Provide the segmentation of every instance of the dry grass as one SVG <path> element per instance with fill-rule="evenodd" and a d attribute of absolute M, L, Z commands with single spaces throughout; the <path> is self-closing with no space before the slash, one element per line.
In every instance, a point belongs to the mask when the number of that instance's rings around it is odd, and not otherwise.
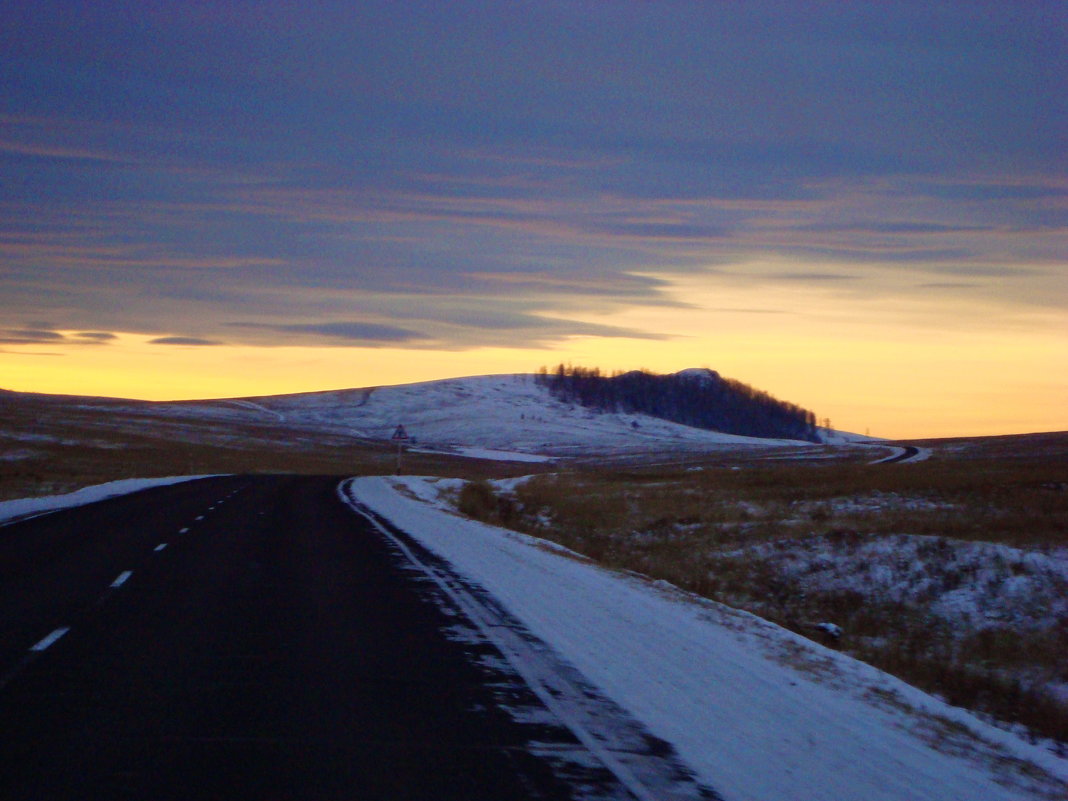
<path fill-rule="evenodd" d="M 235 419 L 230 421 L 178 416 L 153 404 L 105 400 L 73 399 L 0 393 L 0 500 L 52 494 L 121 478 L 223 473 L 294 473 L 344 475 L 394 473 L 397 453 L 391 443 L 367 441 L 316 429 L 299 430 L 276 424 Z M 531 465 L 508 465 L 445 455 L 405 452 L 402 462 L 404 472 L 466 478 L 501 477 L 530 471 Z"/>
<path fill-rule="evenodd" d="M 930 537 L 908 558 L 925 568 L 911 573 L 927 577 L 945 592 L 977 581 L 976 568 L 953 557 L 962 542 L 997 543 L 1046 554 L 1068 548 L 1068 434 L 932 442 L 937 458 L 918 464 L 866 465 L 864 452 L 809 451 L 826 461 L 796 462 L 788 451 L 721 455 L 705 460 L 691 453 L 668 467 L 625 456 L 611 469 L 596 464 L 560 474 L 547 474 L 522 484 L 514 497 L 503 497 L 484 481 L 552 468 L 544 465 L 508 464 L 408 452 L 402 466 L 407 473 L 466 478 L 471 482 L 458 499 L 466 513 L 553 540 L 608 565 L 638 571 L 696 593 L 749 610 L 817 639 L 814 621 L 834 621 L 846 631 L 838 647 L 950 700 L 1068 743 L 1068 711 L 1053 690 L 1068 688 L 1068 620 L 1061 618 L 1051 626 L 1015 625 L 955 626 L 932 615 L 920 598 L 883 598 L 858 588 L 822 587 L 782 568 L 788 558 L 816 549 L 847 563 L 865 558 L 868 544 L 898 537 Z M 320 430 L 295 430 L 266 421 L 199 419 L 143 403 L 0 394 L 0 500 L 60 492 L 120 478 L 213 473 L 289 472 L 341 475 L 394 473 L 394 447 Z M 1011 558 L 998 568 L 1011 577 L 1021 570 Z M 903 571 L 889 558 L 874 566 Z"/>
<path fill-rule="evenodd" d="M 958 704 L 1064 743 L 1068 741 L 1068 709 L 1061 699 L 1068 682 L 1068 618 L 1051 614 L 1050 607 L 1068 595 L 1062 574 L 1042 567 L 1068 550 L 1068 435 L 1010 440 L 956 442 L 941 456 L 922 463 L 879 465 L 833 462 L 823 465 L 758 462 L 731 467 L 591 469 L 537 477 L 519 486 L 513 498 L 501 500 L 481 491 L 467 513 L 553 540 L 609 566 L 637 571 L 696 593 L 752 611 L 796 631 L 835 646 Z M 936 614 L 943 599 L 958 589 L 992 609 L 957 618 Z M 999 589 L 1013 579 L 1027 580 L 1030 596 L 1004 598 Z M 846 633 L 835 643 L 814 627 L 820 621 L 836 622 Z M 885 575 L 893 592 L 864 576 Z"/>

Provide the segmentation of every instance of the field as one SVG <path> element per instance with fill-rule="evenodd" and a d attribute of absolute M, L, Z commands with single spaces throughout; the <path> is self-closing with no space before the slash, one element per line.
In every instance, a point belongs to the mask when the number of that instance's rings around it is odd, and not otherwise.
<path fill-rule="evenodd" d="M 59 493 L 115 479 L 200 474 L 285 472 L 344 475 L 392 473 L 396 468 L 396 450 L 390 443 L 359 438 L 312 426 L 296 427 L 271 421 L 252 422 L 236 407 L 232 419 L 220 415 L 216 403 L 209 414 L 200 414 L 193 403 L 176 409 L 174 405 L 127 401 L 0 393 L 0 500 Z M 434 453 L 405 452 L 401 467 L 407 472 L 463 477 L 496 476 L 530 472 L 532 465 L 511 465 Z"/>
<path fill-rule="evenodd" d="M 467 484 L 455 500 L 463 512 L 554 541 L 617 569 L 635 571 L 762 616 L 860 658 L 960 705 L 1064 746 L 1068 738 L 1068 434 L 919 443 L 931 447 L 935 456 L 920 463 L 869 465 L 849 456 L 801 461 L 772 459 L 654 467 L 582 468 L 517 482 Z"/>
<path fill-rule="evenodd" d="M 629 451 L 552 463 L 510 463 L 423 452 L 405 452 L 402 467 L 405 473 L 463 478 L 466 482 L 453 500 L 468 515 L 558 542 L 613 568 L 637 572 L 762 616 L 837 648 L 1035 738 L 1068 744 L 1068 433 L 910 443 L 931 449 L 931 459 L 915 463 L 868 464 L 885 450 L 859 446 L 663 452 L 641 456 Z M 0 500 L 57 493 L 116 479 L 215 473 L 290 472 L 345 475 L 394 473 L 397 452 L 391 444 L 320 427 L 251 418 L 247 408 L 183 406 L 0 393 Z"/>

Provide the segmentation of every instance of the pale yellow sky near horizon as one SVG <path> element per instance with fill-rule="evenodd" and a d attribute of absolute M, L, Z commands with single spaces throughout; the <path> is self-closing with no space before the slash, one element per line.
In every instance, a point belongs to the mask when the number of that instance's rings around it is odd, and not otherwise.
<path fill-rule="evenodd" d="M 0 352 L 0 388 L 22 391 L 167 400 L 265 395 L 406 383 L 479 374 L 531 372 L 563 361 L 610 371 L 645 368 L 664 373 L 702 365 L 811 410 L 840 429 L 895 439 L 1007 434 L 1068 429 L 1068 329 L 1062 316 L 990 307 L 949 308 L 943 298 L 926 305 L 914 298 L 897 311 L 893 299 L 844 301 L 822 289 L 774 286 L 761 289 L 757 298 L 752 287 L 714 287 L 696 277 L 675 276 L 671 293 L 687 305 L 631 307 L 599 314 L 570 315 L 571 319 L 660 333 L 665 339 L 576 336 L 553 348 L 496 347 L 452 351 L 404 348 L 192 346 L 150 344 L 151 336 L 126 333 L 107 344 L 6 346 Z"/>

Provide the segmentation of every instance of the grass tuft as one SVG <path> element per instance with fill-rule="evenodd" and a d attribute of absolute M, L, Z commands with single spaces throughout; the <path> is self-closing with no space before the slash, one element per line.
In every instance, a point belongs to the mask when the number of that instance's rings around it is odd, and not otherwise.
<path fill-rule="evenodd" d="M 469 485 L 478 519 L 498 522 L 559 543 L 608 566 L 637 571 L 695 593 L 752 612 L 861 659 L 963 707 L 1063 744 L 1068 742 L 1068 496 L 1068 456 L 1061 452 L 1054 458 L 1032 454 L 935 458 L 919 464 L 748 465 L 742 470 L 653 468 L 591 469 L 536 476 L 508 493 L 496 493 L 488 482 Z M 828 636 L 826 622 L 842 628 L 841 637 Z"/>

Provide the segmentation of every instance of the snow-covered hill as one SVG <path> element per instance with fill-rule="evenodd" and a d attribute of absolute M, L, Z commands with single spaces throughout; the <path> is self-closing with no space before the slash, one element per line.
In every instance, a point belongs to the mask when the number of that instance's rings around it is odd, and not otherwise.
<path fill-rule="evenodd" d="M 641 414 L 602 412 L 560 399 L 529 373 L 458 378 L 394 386 L 347 389 L 274 396 L 167 402 L 10 392 L 0 394 L 0 440 L 11 440 L 9 449 L 0 441 L 0 460 L 53 459 L 44 446 L 122 448 L 143 439 L 238 449 L 256 446 L 312 451 L 319 447 L 342 448 L 357 441 L 387 442 L 401 424 L 411 437 L 408 448 L 499 460 L 534 461 L 570 456 L 680 455 L 744 450 L 753 453 L 786 447 L 793 453 L 819 453 L 819 446 L 804 441 L 747 437 L 700 429 Z M 866 439 L 820 431 L 827 444 L 848 445 Z"/>
<path fill-rule="evenodd" d="M 329 428 L 372 439 L 388 439 L 399 425 L 403 425 L 418 447 L 439 448 L 476 455 L 487 450 L 532 455 L 556 456 L 611 451 L 696 450 L 812 445 L 796 441 L 763 439 L 730 435 L 688 427 L 640 414 L 602 413 L 559 401 L 529 375 L 518 374 L 462 378 L 386 387 L 231 400 L 230 412 L 239 407 L 266 420 L 273 418 L 295 426 Z"/>

